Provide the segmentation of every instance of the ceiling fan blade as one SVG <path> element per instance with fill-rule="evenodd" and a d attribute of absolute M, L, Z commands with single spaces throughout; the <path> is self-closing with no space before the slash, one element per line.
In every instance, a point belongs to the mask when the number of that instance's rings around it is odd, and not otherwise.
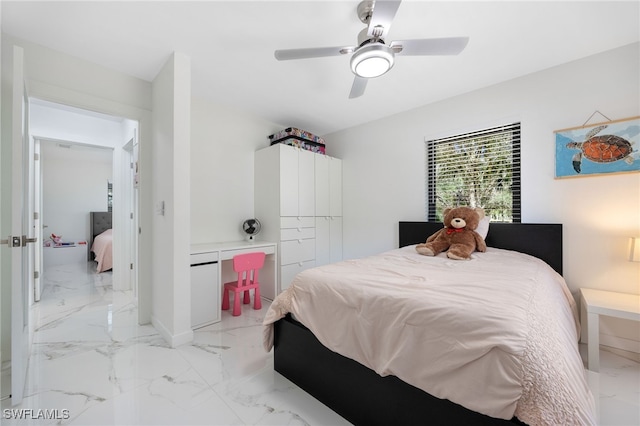
<path fill-rule="evenodd" d="M 274 53 L 276 60 L 288 60 L 335 56 L 339 56 L 343 54 L 351 53 L 355 50 L 355 46 L 340 46 L 338 47 L 308 48 L 294 49 L 288 49 L 276 50 Z"/>
<path fill-rule="evenodd" d="M 374 36 L 385 39 L 392 22 L 400 5 L 401 0 L 376 0 L 374 4 L 372 14 L 369 23 L 367 32 L 370 37 Z M 380 28 L 376 31 L 376 27 Z"/>
<path fill-rule="evenodd" d="M 427 55 L 456 55 L 463 51 L 469 41 L 469 37 L 452 37 L 448 38 L 436 38 L 424 39 L 402 40 L 393 41 L 390 45 L 392 49 L 401 46 L 402 50 L 394 55 L 414 56 Z"/>
<path fill-rule="evenodd" d="M 357 76 L 355 76 L 354 80 L 349 97 L 351 99 L 359 97 L 363 95 L 367 84 L 368 79 Z"/>

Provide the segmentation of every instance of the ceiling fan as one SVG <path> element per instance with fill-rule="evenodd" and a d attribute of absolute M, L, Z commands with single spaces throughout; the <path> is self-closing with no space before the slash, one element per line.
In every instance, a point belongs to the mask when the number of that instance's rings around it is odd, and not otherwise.
<path fill-rule="evenodd" d="M 368 26 L 358 34 L 358 46 L 344 46 L 275 50 L 275 56 L 276 60 L 290 60 L 344 55 L 352 54 L 350 62 L 351 70 L 356 75 L 348 98 L 355 98 L 360 96 L 364 93 L 368 79 L 383 75 L 393 67 L 396 56 L 458 55 L 468 44 L 468 37 L 458 37 L 400 40 L 386 44 L 385 40 L 392 22 L 400 5 L 401 0 L 364 0 L 357 6 L 357 13 L 359 20 Z"/>

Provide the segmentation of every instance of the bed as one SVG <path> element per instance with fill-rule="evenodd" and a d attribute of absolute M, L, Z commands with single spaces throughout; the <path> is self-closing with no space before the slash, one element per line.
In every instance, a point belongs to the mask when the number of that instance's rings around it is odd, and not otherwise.
<path fill-rule="evenodd" d="M 352 423 L 365 425 L 412 424 L 595 424 L 594 400 L 587 386 L 584 369 L 578 350 L 579 327 L 575 303 L 562 278 L 562 226 L 555 224 L 516 224 L 492 223 L 486 238 L 488 253 L 474 253 L 471 261 L 452 261 L 443 255 L 428 257 L 416 254 L 413 246 L 443 226 L 439 222 L 399 222 L 399 249 L 361 259 L 345 261 L 308 270 L 297 275 L 289 288 L 275 298 L 265 317 L 264 344 L 266 350 L 274 349 L 274 369 L 279 372 Z M 361 282 L 353 284 L 353 267 Z"/>
<path fill-rule="evenodd" d="M 113 255 L 112 219 L 112 212 L 90 212 L 90 235 L 91 235 L 89 260 L 93 260 L 97 262 L 96 271 L 99 273 L 112 269 L 113 263 Z"/>

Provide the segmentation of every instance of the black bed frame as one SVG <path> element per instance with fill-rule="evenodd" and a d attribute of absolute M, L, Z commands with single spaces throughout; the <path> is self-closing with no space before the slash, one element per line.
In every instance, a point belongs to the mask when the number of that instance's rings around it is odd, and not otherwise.
<path fill-rule="evenodd" d="M 334 352 L 322 345 L 306 327 L 288 315 L 275 324 L 274 354 L 274 369 L 350 422 L 356 425 L 505 425 L 522 424 L 516 417 L 509 421 L 490 417 L 473 411 L 447 400 L 437 398 L 393 376 L 382 377 L 370 369 L 355 361 Z M 539 257 L 562 275 L 562 224 L 529 224 L 491 223 L 486 240 L 488 246 L 518 251 Z M 399 222 L 399 247 L 420 243 L 443 226 L 441 222 Z"/>

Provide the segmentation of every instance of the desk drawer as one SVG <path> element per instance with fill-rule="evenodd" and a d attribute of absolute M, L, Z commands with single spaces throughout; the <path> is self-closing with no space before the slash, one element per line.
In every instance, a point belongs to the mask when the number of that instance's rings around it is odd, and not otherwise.
<path fill-rule="evenodd" d="M 281 251 L 280 255 L 281 265 L 285 265 L 313 260 L 315 259 L 315 239 L 311 238 L 312 239 L 303 239 L 281 242 Z"/>
<path fill-rule="evenodd" d="M 303 217 L 285 216 L 281 216 L 281 228 L 295 228 L 302 227 L 300 228 L 311 227 L 315 227 L 315 217 Z"/>
<path fill-rule="evenodd" d="M 193 265 L 215 262 L 219 260 L 218 252 L 216 251 L 214 252 L 210 252 L 194 254 L 190 254 L 190 264 Z"/>
<path fill-rule="evenodd" d="M 225 250 L 221 251 L 221 260 L 228 260 L 232 259 L 235 255 L 254 252 L 263 252 L 267 255 L 275 253 L 275 247 L 272 245 L 266 246 L 262 246 L 256 245 L 258 246 L 239 249 Z"/>

